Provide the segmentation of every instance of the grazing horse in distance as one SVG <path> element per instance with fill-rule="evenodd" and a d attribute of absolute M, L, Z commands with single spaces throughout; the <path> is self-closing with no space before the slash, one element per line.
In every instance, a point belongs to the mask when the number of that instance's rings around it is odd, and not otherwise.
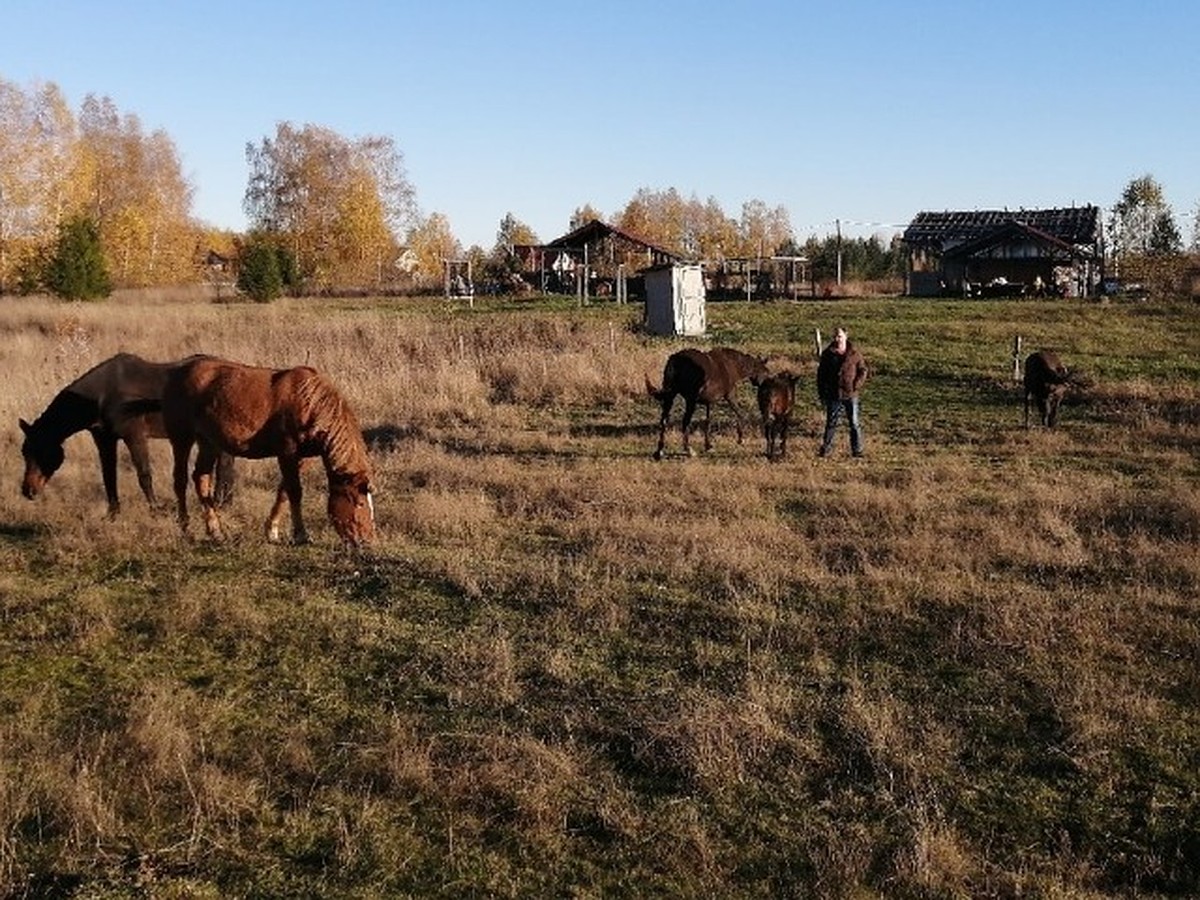
<path fill-rule="evenodd" d="M 335 388 L 312 368 L 271 369 L 212 358 L 200 358 L 172 370 L 163 392 L 163 418 L 174 453 L 174 485 L 181 527 L 187 528 L 188 461 L 193 445 L 198 446 L 193 478 L 210 537 L 223 537 L 212 494 L 212 471 L 219 452 L 252 459 L 276 457 L 282 478 L 264 530 L 269 541 L 278 541 L 284 502 L 290 507 L 294 543 L 308 543 L 301 512 L 301 465 L 306 458 L 322 457 L 328 480 L 327 513 L 342 541 L 356 546 L 374 538 L 371 469 L 363 434 L 352 409 Z"/>
<path fill-rule="evenodd" d="M 1041 350 L 1030 355 L 1025 361 L 1023 382 L 1024 388 L 1024 427 L 1029 428 L 1030 397 L 1034 399 L 1039 410 L 1042 426 L 1055 427 L 1060 403 L 1072 381 L 1070 374 L 1055 352 L 1048 350 Z"/>
<path fill-rule="evenodd" d="M 161 412 L 161 395 L 169 372 L 183 362 L 151 362 L 130 353 L 119 353 L 93 367 L 61 390 L 32 424 L 20 418 L 19 426 L 24 435 L 22 450 L 25 466 L 21 492 L 29 500 L 37 496 L 65 460 L 63 441 L 80 431 L 87 430 L 97 447 L 110 518 L 121 508 L 117 486 L 117 441 L 126 443 L 142 491 L 151 507 L 157 507 L 149 458 L 148 438 L 166 438 Z M 218 467 L 218 492 L 223 501 L 231 493 L 233 478 L 232 460 L 223 456 Z"/>
<path fill-rule="evenodd" d="M 757 400 L 762 420 L 763 432 L 766 443 L 766 456 L 768 460 L 775 461 L 786 455 L 786 445 L 791 412 L 794 404 L 795 385 L 801 376 L 789 371 L 779 373 L 757 381 Z M 778 456 L 774 451 L 778 440 Z"/>
<path fill-rule="evenodd" d="M 765 360 L 731 348 L 715 348 L 708 352 L 691 348 L 674 352 L 665 363 L 661 388 L 657 388 L 645 377 L 647 393 L 662 404 L 658 445 L 652 457 L 657 460 L 662 458 L 671 410 L 676 396 L 682 396 L 685 404 L 681 426 L 683 451 L 692 456 L 689 440 L 691 424 L 697 403 L 705 407 L 704 450 L 711 450 L 711 404 L 724 399 L 734 414 L 739 445 L 743 439 L 742 417 L 733 397 L 740 382 L 747 379 L 765 378 L 768 374 Z"/>

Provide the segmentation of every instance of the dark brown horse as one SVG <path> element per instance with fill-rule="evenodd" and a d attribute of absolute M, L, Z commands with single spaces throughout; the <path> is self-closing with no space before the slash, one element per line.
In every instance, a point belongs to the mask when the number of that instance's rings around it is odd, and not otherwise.
<path fill-rule="evenodd" d="M 795 385 L 800 376 L 789 371 L 779 373 L 757 381 L 757 400 L 762 420 L 763 432 L 766 443 L 766 456 L 768 460 L 774 461 L 786 455 L 786 445 L 791 412 L 794 404 Z M 774 451 L 778 441 L 778 456 Z"/>
<path fill-rule="evenodd" d="M 1072 377 L 1055 352 L 1043 349 L 1032 354 L 1026 359 L 1024 369 L 1024 427 L 1029 428 L 1030 397 L 1034 398 L 1038 408 L 1042 425 L 1048 427 L 1054 427 L 1057 421 L 1058 409 L 1062 399 L 1072 382 Z"/>
<path fill-rule="evenodd" d="M 711 404 L 723 399 L 735 416 L 738 444 L 743 440 L 742 416 L 734 400 L 736 389 L 742 380 L 767 377 L 766 361 L 731 348 L 716 348 L 707 352 L 696 349 L 685 349 L 671 354 L 664 367 L 662 388 L 657 388 L 645 377 L 647 393 L 661 403 L 660 430 L 657 447 L 652 457 L 657 460 L 662 457 L 671 410 L 676 396 L 683 396 L 685 406 L 681 425 L 683 450 L 690 456 L 689 434 L 697 403 L 705 407 L 704 450 L 711 450 Z"/>
<path fill-rule="evenodd" d="M 284 503 L 290 506 L 294 542 L 306 543 L 308 539 L 301 515 L 301 466 L 304 458 L 322 457 L 328 480 L 327 514 L 342 540 L 355 545 L 371 540 L 375 532 L 371 488 L 371 469 L 361 429 L 350 406 L 330 383 L 311 368 L 271 369 L 211 358 L 198 358 L 170 372 L 163 394 L 163 418 L 174 453 L 174 484 L 181 526 L 186 530 L 188 465 L 193 444 L 199 446 L 193 477 L 210 537 L 223 537 L 212 494 L 212 472 L 219 452 L 252 459 L 276 457 L 282 479 L 265 527 L 268 540 L 277 541 Z"/>
<path fill-rule="evenodd" d="M 148 438 L 166 438 L 160 408 L 161 397 L 168 373 L 181 362 L 151 362 L 129 353 L 120 353 L 95 366 L 60 391 L 41 415 L 31 424 L 21 418 L 19 426 L 24 434 L 22 449 L 25 467 L 21 491 L 26 498 L 34 499 L 65 460 L 63 444 L 68 437 L 86 429 L 97 446 L 110 517 L 116 515 L 120 507 L 117 485 L 117 443 L 122 440 L 127 446 L 142 491 L 152 508 L 157 506 L 149 458 Z M 223 456 L 218 472 L 219 494 L 224 501 L 232 490 L 233 477 L 232 460 Z"/>

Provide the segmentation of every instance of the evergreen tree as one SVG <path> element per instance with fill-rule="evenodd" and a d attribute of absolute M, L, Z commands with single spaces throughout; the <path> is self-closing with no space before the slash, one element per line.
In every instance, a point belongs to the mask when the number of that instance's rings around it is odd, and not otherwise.
<path fill-rule="evenodd" d="M 282 288 L 294 296 L 299 296 L 302 292 L 302 279 L 293 252 L 282 246 L 276 246 L 275 251 Z"/>
<path fill-rule="evenodd" d="M 1172 215 L 1167 211 L 1163 211 L 1157 216 L 1150 232 L 1148 254 L 1156 256 L 1168 256 L 1177 255 L 1182 252 L 1183 246 L 1182 237 Z"/>
<path fill-rule="evenodd" d="M 82 216 L 77 216 L 63 222 L 59 229 L 55 251 L 48 264 L 45 279 L 47 289 L 63 299 L 78 300 L 89 300 L 108 296 L 112 289 L 98 229 L 92 219 Z"/>
<path fill-rule="evenodd" d="M 280 265 L 280 254 L 277 247 L 271 242 L 261 237 L 254 237 L 242 250 L 237 282 L 238 288 L 257 302 L 266 303 L 280 296 L 284 283 Z"/>

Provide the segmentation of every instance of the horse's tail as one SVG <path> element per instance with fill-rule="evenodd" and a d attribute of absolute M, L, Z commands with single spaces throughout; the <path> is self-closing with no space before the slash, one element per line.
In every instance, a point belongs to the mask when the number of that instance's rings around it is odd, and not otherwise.
<path fill-rule="evenodd" d="M 644 373 L 645 386 L 647 394 L 655 399 L 660 401 L 663 399 L 665 391 L 663 389 L 656 387 L 650 379 L 649 375 Z"/>

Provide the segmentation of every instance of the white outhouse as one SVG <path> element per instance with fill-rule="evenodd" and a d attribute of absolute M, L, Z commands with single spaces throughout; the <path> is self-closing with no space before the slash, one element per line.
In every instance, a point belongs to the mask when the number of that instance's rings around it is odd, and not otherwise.
<path fill-rule="evenodd" d="M 694 264 L 671 264 L 644 270 L 645 295 L 646 299 L 645 323 L 649 333 L 665 336 L 703 336 L 706 332 L 706 296 L 702 266 Z"/>

